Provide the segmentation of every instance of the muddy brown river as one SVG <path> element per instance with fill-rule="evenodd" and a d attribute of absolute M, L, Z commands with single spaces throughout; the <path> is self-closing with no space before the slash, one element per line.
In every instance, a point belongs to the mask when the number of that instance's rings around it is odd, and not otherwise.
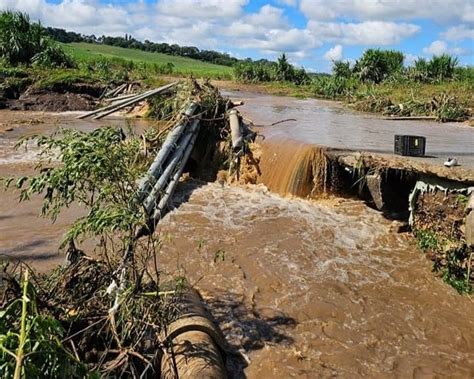
<path fill-rule="evenodd" d="M 159 228 L 164 244 L 158 255 L 162 270 L 170 275 L 185 274 L 204 296 L 235 354 L 229 361 L 230 376 L 253 378 L 322 378 L 331 377 L 354 378 L 470 378 L 474 377 L 474 303 L 469 297 L 460 295 L 431 272 L 431 263 L 421 254 L 410 234 L 396 234 L 396 225 L 358 200 L 334 198 L 316 201 L 285 197 L 270 192 L 263 184 L 252 186 L 224 186 L 192 180 L 181 185 L 174 199 L 175 207 L 163 220 Z M 18 204 L 14 192 L 0 192 L 0 252 L 10 256 L 24 258 L 41 270 L 47 270 L 64 260 L 57 252 L 58 241 L 80 209 L 70 209 L 53 225 L 37 217 L 40 201 Z M 14 152 L 13 144 L 21 135 L 50 132 L 59 125 L 89 129 L 108 123 L 123 125 L 123 120 L 104 121 L 100 124 L 74 120 L 73 115 L 48 115 L 0 111 L 0 176 L 19 175 L 32 172 L 36 151 Z M 290 167 L 275 167 L 276 171 Z M 283 113 L 279 119 L 289 118 Z M 145 127 L 142 121 L 137 127 Z"/>

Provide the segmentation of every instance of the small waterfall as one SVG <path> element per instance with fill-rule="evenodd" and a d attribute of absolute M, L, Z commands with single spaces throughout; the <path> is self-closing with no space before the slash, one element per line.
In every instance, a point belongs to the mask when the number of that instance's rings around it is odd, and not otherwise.
<path fill-rule="evenodd" d="M 337 166 L 326 156 L 326 148 L 302 143 L 285 140 L 275 140 L 265 141 L 261 144 L 261 157 L 259 166 L 261 174 L 257 182 L 264 184 L 272 191 L 282 195 L 291 195 L 306 198 L 314 198 L 333 190 L 337 181 Z"/>

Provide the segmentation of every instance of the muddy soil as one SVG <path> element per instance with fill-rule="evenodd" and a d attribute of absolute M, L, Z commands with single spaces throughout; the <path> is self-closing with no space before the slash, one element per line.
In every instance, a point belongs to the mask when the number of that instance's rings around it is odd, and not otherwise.
<path fill-rule="evenodd" d="M 2 104 L 2 108 L 7 108 L 12 110 L 31 111 L 63 112 L 66 111 L 81 111 L 92 110 L 97 106 L 99 98 L 104 91 L 104 87 L 100 85 L 92 85 L 84 83 L 78 83 L 69 85 L 56 85 L 47 90 L 43 89 L 37 89 L 32 86 L 18 96 L 3 98 Z"/>

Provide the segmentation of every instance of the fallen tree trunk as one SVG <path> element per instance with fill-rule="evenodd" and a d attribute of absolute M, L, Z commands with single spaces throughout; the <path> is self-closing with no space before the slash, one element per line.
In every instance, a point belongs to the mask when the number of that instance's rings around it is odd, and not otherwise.
<path fill-rule="evenodd" d="M 231 131 L 232 147 L 234 149 L 240 148 L 243 144 L 243 140 L 242 131 L 239 115 L 237 110 L 233 109 L 228 113 L 229 117 L 229 122 Z"/>
<path fill-rule="evenodd" d="M 174 86 L 178 82 L 175 82 L 170 84 L 148 92 L 127 100 L 125 100 L 119 104 L 113 104 L 112 109 L 102 112 L 97 115 L 92 118 L 94 119 L 99 119 L 124 108 L 146 99 L 147 98 L 156 95 L 165 91 Z"/>

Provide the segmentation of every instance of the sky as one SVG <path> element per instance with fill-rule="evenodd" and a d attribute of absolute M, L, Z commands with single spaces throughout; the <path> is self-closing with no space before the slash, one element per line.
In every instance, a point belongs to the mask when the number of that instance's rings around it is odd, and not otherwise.
<path fill-rule="evenodd" d="M 368 48 L 398 49 L 405 54 L 405 63 L 410 64 L 417 57 L 428 57 L 445 53 L 456 55 L 462 64 L 474 65 L 474 0 L 273 0 L 269 1 L 255 0 L 0 0 L 0 9 L 20 10 L 29 13 L 32 20 L 40 20 L 44 25 L 62 28 L 86 34 L 121 36 L 131 34 L 135 39 L 172 43 L 225 52 L 238 58 L 273 59 L 285 52 L 293 64 L 303 67 L 310 71 L 329 72 L 334 60 L 347 60 L 353 62 Z"/>

